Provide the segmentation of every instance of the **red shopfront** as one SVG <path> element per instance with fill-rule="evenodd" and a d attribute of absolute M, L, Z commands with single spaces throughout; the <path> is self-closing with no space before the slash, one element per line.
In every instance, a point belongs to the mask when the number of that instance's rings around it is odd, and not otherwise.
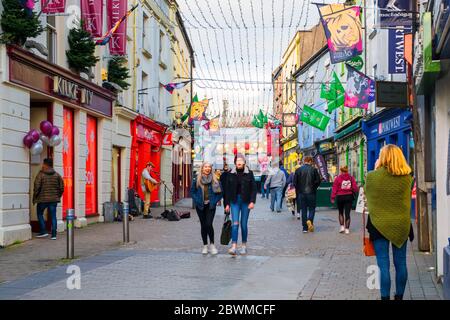
<path fill-rule="evenodd" d="M 161 157 L 163 137 L 167 127 L 141 115 L 131 122 L 132 141 L 130 163 L 130 177 L 129 188 L 137 191 L 142 200 L 144 199 L 144 195 L 141 189 L 141 175 L 143 170 L 148 162 L 152 162 L 155 166 L 152 177 L 159 181 L 161 180 Z M 157 187 L 151 194 L 151 206 L 160 206 L 159 189 L 161 188 Z"/>
<path fill-rule="evenodd" d="M 97 153 L 98 145 L 98 122 L 100 118 L 112 118 L 112 106 L 115 96 L 109 91 L 89 81 L 83 79 L 68 70 L 53 64 L 17 46 L 8 46 L 7 51 L 9 58 L 9 82 L 20 87 L 30 90 L 30 128 L 37 128 L 42 120 L 53 122 L 56 102 L 64 107 L 61 113 L 63 119 L 60 127 L 62 142 L 62 162 L 54 165 L 63 167 L 63 177 L 65 185 L 65 191 L 63 197 L 63 219 L 67 209 L 76 207 L 75 194 L 77 168 L 75 168 L 76 146 L 77 137 L 76 127 L 81 126 L 76 121 L 76 114 L 80 111 L 87 113 L 86 126 L 86 167 L 85 208 L 86 216 L 98 215 L 98 157 Z M 31 173 L 39 171 L 42 158 L 37 161 L 30 161 Z M 53 148 L 49 147 L 45 156 L 53 157 Z M 37 225 L 32 217 L 31 224 L 34 230 Z M 30 194 L 34 190 L 30 179 Z"/>

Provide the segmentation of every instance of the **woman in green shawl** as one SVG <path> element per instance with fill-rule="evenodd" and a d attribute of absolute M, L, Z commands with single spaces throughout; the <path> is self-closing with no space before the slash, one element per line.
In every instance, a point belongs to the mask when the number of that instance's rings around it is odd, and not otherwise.
<path fill-rule="evenodd" d="M 367 226 L 370 238 L 374 245 L 377 261 L 380 273 L 381 300 L 389 300 L 391 284 L 390 274 L 389 247 L 392 242 L 393 259 L 396 272 L 396 287 L 395 300 L 402 300 L 407 280 L 406 250 L 408 237 L 412 239 L 410 214 L 411 206 L 411 187 L 412 183 L 411 170 L 400 148 L 394 145 L 390 144 L 383 147 L 380 151 L 380 155 L 375 166 L 375 170 L 368 173 L 366 181 L 365 190 L 369 215 Z"/>

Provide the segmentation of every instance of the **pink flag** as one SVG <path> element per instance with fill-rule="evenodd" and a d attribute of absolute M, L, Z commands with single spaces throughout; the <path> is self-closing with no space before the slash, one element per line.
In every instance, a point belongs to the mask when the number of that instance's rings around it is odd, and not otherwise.
<path fill-rule="evenodd" d="M 109 42 L 109 50 L 111 55 L 126 55 L 126 38 L 127 22 L 125 19 L 119 26 L 116 31 L 112 34 L 111 39 Z M 108 24 L 108 29 L 112 29 L 115 25 L 123 16 L 127 14 L 127 0 L 107 0 Z"/>
<path fill-rule="evenodd" d="M 41 4 L 42 12 L 47 14 L 58 13 L 64 13 L 65 11 L 65 0 L 41 0 Z"/>
<path fill-rule="evenodd" d="M 92 34 L 93 37 L 102 37 L 103 15 L 103 7 L 102 0 L 81 0 L 81 14 L 85 29 Z"/>

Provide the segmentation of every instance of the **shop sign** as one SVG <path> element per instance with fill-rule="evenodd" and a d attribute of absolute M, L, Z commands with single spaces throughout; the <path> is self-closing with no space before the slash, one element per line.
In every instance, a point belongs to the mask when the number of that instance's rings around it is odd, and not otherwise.
<path fill-rule="evenodd" d="M 296 113 L 286 113 L 284 114 L 283 115 L 283 126 L 286 127 L 294 127 L 297 125 L 297 121 L 298 117 Z"/>
<path fill-rule="evenodd" d="M 405 52 L 405 34 L 411 33 L 411 28 L 399 27 L 395 29 L 389 29 L 389 37 L 388 41 L 389 45 L 389 61 L 388 65 L 389 65 L 388 69 L 390 74 L 406 74 L 406 66 L 404 54 Z"/>
<path fill-rule="evenodd" d="M 318 149 L 319 153 L 324 153 L 330 151 L 334 149 L 334 143 L 332 142 L 323 142 L 319 144 Z"/>
<path fill-rule="evenodd" d="M 54 84 L 53 91 L 57 94 L 70 99 L 78 101 L 78 97 L 80 97 L 80 104 L 90 105 L 92 101 L 93 93 L 92 91 L 85 88 L 79 87 L 79 85 L 75 83 L 65 79 L 59 76 L 54 76 L 53 83 Z"/>
<path fill-rule="evenodd" d="M 293 139 L 295 140 L 292 140 L 288 142 L 283 145 L 283 151 L 286 151 L 295 147 L 299 144 L 298 143 L 297 139 Z"/>
<path fill-rule="evenodd" d="M 406 82 L 377 81 L 376 86 L 376 101 L 377 107 L 384 108 L 390 108 L 394 107 L 403 108 L 409 108 L 409 102 L 408 83 Z"/>
<path fill-rule="evenodd" d="M 139 123 L 136 127 L 136 134 L 137 138 L 144 140 L 149 143 L 156 146 L 160 146 L 161 144 L 161 134 L 153 130 L 147 128 L 143 125 Z"/>
<path fill-rule="evenodd" d="M 379 123 L 378 130 L 378 134 L 380 135 L 387 132 L 392 131 L 400 127 L 401 125 L 401 117 L 400 115 L 396 117 L 388 120 L 384 122 Z"/>
<path fill-rule="evenodd" d="M 163 142 L 162 144 L 166 146 L 173 145 L 172 137 L 172 133 L 171 132 L 164 134 Z"/>
<path fill-rule="evenodd" d="M 357 56 L 346 62 L 348 64 L 354 68 L 359 71 L 361 71 L 364 65 L 364 64 L 363 60 L 361 56 Z"/>

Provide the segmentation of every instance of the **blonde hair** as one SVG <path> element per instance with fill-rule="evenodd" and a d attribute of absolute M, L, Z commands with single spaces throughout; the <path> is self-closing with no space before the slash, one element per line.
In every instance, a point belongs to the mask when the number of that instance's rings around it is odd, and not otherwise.
<path fill-rule="evenodd" d="M 401 149 L 397 146 L 392 144 L 388 144 L 381 149 L 379 157 L 376 166 L 375 170 L 381 167 L 385 167 L 391 175 L 398 176 L 407 175 L 411 173 L 411 168 L 408 164 L 405 158 Z"/>
<path fill-rule="evenodd" d="M 198 188 L 202 186 L 201 182 L 202 172 L 205 165 L 209 165 L 211 166 L 211 170 L 212 168 L 213 170 L 211 162 L 206 161 L 204 162 L 203 162 L 200 168 L 200 169 L 197 174 L 197 183 L 196 183 Z M 212 169 L 210 174 L 212 174 L 213 183 L 218 183 L 218 181 L 217 177 L 213 171 Z"/>

